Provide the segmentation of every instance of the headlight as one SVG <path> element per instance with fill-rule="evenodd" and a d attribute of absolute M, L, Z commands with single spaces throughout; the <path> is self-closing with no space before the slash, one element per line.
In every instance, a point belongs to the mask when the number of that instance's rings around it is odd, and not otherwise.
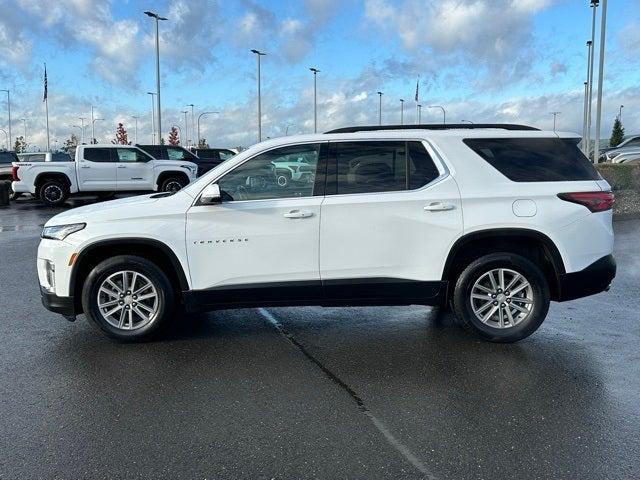
<path fill-rule="evenodd" d="M 44 227 L 41 236 L 42 238 L 58 240 L 64 240 L 68 236 L 73 233 L 80 231 L 86 227 L 86 223 L 78 223 L 74 224 L 62 225 Z"/>

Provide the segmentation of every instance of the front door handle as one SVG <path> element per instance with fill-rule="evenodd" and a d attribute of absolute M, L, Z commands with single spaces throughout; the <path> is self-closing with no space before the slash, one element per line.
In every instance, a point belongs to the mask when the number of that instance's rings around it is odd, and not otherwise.
<path fill-rule="evenodd" d="M 440 211 L 445 211 L 452 210 L 456 207 L 454 205 L 440 202 L 434 202 L 424 206 L 424 210 L 427 211 L 433 211 L 431 212 Z"/>
<path fill-rule="evenodd" d="M 292 210 L 287 213 L 284 214 L 284 217 L 287 218 L 295 219 L 300 218 L 307 218 L 313 216 L 313 212 L 304 210 Z"/>
<path fill-rule="evenodd" d="M 119 165 L 116 167 L 121 169 L 123 168 L 127 168 L 126 165 Z"/>
<path fill-rule="evenodd" d="M 82 165 L 81 168 L 86 169 L 91 168 L 89 165 Z"/>

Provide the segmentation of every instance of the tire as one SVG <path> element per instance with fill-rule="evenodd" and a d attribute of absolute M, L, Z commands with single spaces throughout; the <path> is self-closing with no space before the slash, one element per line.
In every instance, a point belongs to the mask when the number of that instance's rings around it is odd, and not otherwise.
<path fill-rule="evenodd" d="M 39 188 L 39 197 L 42 203 L 48 206 L 59 206 L 64 204 L 69 195 L 69 188 L 63 183 L 58 180 L 46 180 Z"/>
<path fill-rule="evenodd" d="M 106 335 L 117 340 L 130 342 L 148 340 L 159 334 L 170 321 L 175 310 L 174 293 L 170 282 L 165 273 L 152 262 L 139 256 L 121 255 L 103 261 L 93 268 L 85 281 L 82 292 L 82 305 L 86 316 Z M 134 285 L 134 289 L 123 289 L 123 276 L 126 272 L 128 283 Z M 145 284 L 151 285 L 141 290 Z M 109 315 L 114 308 L 118 309 Z M 135 291 L 139 291 L 136 298 Z"/>
<path fill-rule="evenodd" d="M 547 315 L 550 299 L 549 286 L 542 271 L 533 263 L 520 255 L 509 253 L 497 253 L 484 256 L 474 261 L 465 268 L 457 279 L 453 296 L 453 307 L 458 323 L 478 336 L 488 341 L 504 343 L 516 342 L 527 337 L 536 331 Z M 502 285 L 515 291 L 504 291 L 500 282 L 500 269 L 503 276 Z M 496 285 L 492 285 L 489 271 Z"/>
<path fill-rule="evenodd" d="M 178 176 L 171 176 L 163 180 L 160 186 L 160 191 L 165 192 L 177 192 L 187 184 L 184 179 Z"/>
<path fill-rule="evenodd" d="M 286 171 L 279 171 L 277 172 L 276 173 L 276 181 L 277 185 L 281 188 L 285 188 L 288 186 L 292 179 L 292 177 L 290 173 Z"/>

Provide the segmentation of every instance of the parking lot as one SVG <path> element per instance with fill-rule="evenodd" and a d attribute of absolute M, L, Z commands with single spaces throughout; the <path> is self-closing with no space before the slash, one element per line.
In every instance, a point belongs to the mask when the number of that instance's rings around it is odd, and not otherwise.
<path fill-rule="evenodd" d="M 107 339 L 81 317 L 73 324 L 41 307 L 34 261 L 41 225 L 56 212 L 26 198 L 0 210 L 0 319 L 0 478 L 382 478 L 640 478 L 640 314 L 640 219 L 615 221 L 618 275 L 610 292 L 553 306 L 541 330 L 520 343 L 507 345 L 484 343 L 456 328 L 449 313 L 425 307 L 245 309 L 176 319 L 174 328 L 164 339 L 144 344 L 120 344 Z"/>

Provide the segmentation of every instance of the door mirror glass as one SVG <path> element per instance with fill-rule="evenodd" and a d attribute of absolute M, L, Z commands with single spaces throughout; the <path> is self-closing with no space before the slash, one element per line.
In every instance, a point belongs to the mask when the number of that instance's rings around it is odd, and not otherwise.
<path fill-rule="evenodd" d="M 221 202 L 221 194 L 220 189 L 218 184 L 208 184 L 204 189 L 200 197 L 199 203 L 205 205 L 209 205 L 216 204 Z"/>

